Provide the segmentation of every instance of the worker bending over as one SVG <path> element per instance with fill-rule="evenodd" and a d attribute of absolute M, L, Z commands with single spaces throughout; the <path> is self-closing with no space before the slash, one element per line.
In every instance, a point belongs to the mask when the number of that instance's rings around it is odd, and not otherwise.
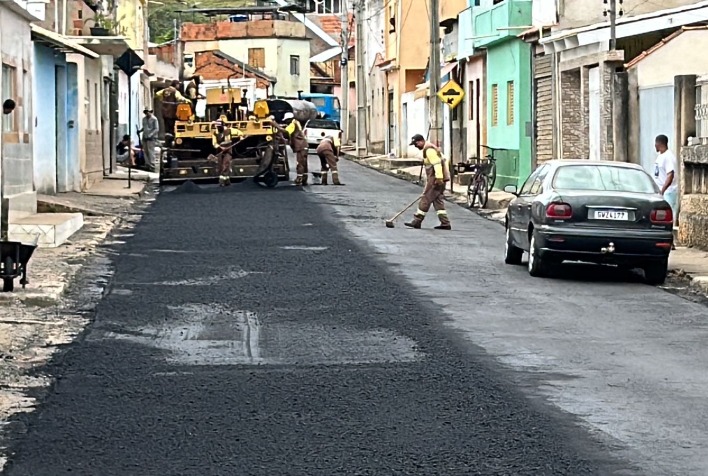
<path fill-rule="evenodd" d="M 328 172 L 331 171 L 332 175 L 332 183 L 335 185 L 345 185 L 340 182 L 338 170 L 337 166 L 339 153 L 340 142 L 338 138 L 333 136 L 327 136 L 321 141 L 316 150 L 316 152 L 320 159 L 322 176 L 322 185 L 328 185 Z"/>
<path fill-rule="evenodd" d="M 405 226 L 412 228 L 419 229 L 424 219 L 432 204 L 436 210 L 440 223 L 435 229 L 446 230 L 451 230 L 451 225 L 445 207 L 444 195 L 445 185 L 450 179 L 449 169 L 446 166 L 446 161 L 442 156 L 437 147 L 426 141 L 422 135 L 416 133 L 413 137 L 410 145 L 414 145 L 418 149 L 423 151 L 424 163 L 427 179 L 425 187 L 416 212 L 411 222 L 405 223 Z"/>

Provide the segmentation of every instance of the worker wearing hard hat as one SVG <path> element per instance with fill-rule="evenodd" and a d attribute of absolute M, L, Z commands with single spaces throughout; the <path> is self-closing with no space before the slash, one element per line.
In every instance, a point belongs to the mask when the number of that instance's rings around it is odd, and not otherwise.
<path fill-rule="evenodd" d="M 322 174 L 322 185 L 328 185 L 328 172 L 331 171 L 332 175 L 332 183 L 335 185 L 345 185 L 340 182 L 337 164 L 338 160 L 340 144 L 340 140 L 337 133 L 337 135 L 329 135 L 322 139 L 317 148 L 316 152 L 320 159 Z"/>
<path fill-rule="evenodd" d="M 225 123 L 225 119 L 223 116 L 218 120 L 214 121 L 212 132 L 212 143 L 215 149 L 219 149 L 222 142 L 227 141 L 239 140 L 243 138 L 243 133 L 236 128 L 226 127 Z"/>
<path fill-rule="evenodd" d="M 308 143 L 303 131 L 303 128 L 299 121 L 295 118 L 293 113 L 289 112 L 283 116 L 283 122 L 288 124 L 285 128 L 277 127 L 278 129 L 287 134 L 291 148 L 296 155 L 297 165 L 297 175 L 295 185 L 307 185 L 308 163 Z"/>

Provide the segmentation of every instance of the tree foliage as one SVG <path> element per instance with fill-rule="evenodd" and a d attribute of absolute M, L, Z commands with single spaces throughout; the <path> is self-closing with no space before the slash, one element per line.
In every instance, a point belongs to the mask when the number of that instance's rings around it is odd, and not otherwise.
<path fill-rule="evenodd" d="M 158 44 L 170 41 L 175 39 L 175 19 L 179 27 L 180 16 L 177 12 L 181 10 L 225 7 L 238 7 L 251 6 L 257 3 L 253 0 L 211 0 L 193 1 L 187 2 L 183 0 L 160 0 L 161 4 L 150 2 L 149 7 L 148 19 L 150 31 L 150 41 Z M 181 22 L 205 23 L 214 21 L 214 19 L 198 13 L 181 13 Z"/>

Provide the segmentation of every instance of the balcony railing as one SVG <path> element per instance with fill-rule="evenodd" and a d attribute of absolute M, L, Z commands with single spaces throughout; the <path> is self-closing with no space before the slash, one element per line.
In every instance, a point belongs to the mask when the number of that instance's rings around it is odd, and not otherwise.
<path fill-rule="evenodd" d="M 483 47 L 518 35 L 524 27 L 528 27 L 532 20 L 532 0 L 505 0 L 500 3 L 485 7 L 472 7 L 473 18 L 474 42 L 474 47 Z"/>

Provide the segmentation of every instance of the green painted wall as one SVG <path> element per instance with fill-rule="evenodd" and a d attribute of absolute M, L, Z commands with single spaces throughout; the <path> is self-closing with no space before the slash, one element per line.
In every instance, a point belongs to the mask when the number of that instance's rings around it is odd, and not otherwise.
<path fill-rule="evenodd" d="M 495 188 L 502 189 L 507 185 L 513 184 L 518 186 L 531 172 L 531 153 L 532 146 L 531 137 L 527 137 L 527 124 L 531 124 L 531 100 L 532 96 L 531 81 L 531 67 L 530 46 L 519 39 L 514 38 L 488 46 L 487 54 L 487 146 L 511 150 L 496 152 L 497 164 L 497 179 Z M 508 124 L 507 110 L 509 81 L 513 81 L 514 85 L 513 109 L 514 113 L 513 124 Z M 498 125 L 493 125 L 493 85 L 498 85 Z"/>

